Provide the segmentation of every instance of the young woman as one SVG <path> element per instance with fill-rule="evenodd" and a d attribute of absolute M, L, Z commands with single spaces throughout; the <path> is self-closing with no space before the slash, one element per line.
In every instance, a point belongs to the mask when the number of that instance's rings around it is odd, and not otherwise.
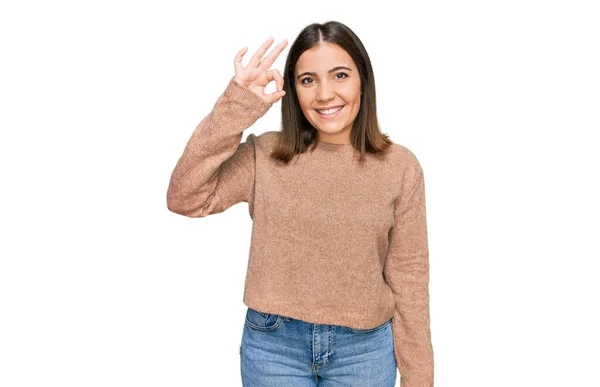
<path fill-rule="evenodd" d="M 269 38 L 243 67 L 242 60 L 246 47 L 238 52 L 234 61 L 235 74 L 211 111 L 196 128 L 172 174 L 167 196 L 169 210 L 190 217 L 202 217 L 221 212 L 237 203 L 247 201 L 253 222 L 251 245 L 243 300 L 247 308 L 240 349 L 243 386 L 349 386 L 394 387 L 398 367 L 403 387 L 433 387 L 434 366 L 429 313 L 429 261 L 423 169 L 410 149 L 390 141 L 378 128 L 374 77 L 369 57 L 359 38 L 344 24 L 333 21 L 322 24 L 312 24 L 303 29 L 290 47 L 283 74 L 270 67 L 288 43 L 284 40 L 264 58 L 274 39 Z M 250 135 L 241 143 L 243 131 L 254 124 L 275 103 L 282 100 L 282 130 Z M 276 91 L 267 95 L 265 87 L 274 80 Z"/>

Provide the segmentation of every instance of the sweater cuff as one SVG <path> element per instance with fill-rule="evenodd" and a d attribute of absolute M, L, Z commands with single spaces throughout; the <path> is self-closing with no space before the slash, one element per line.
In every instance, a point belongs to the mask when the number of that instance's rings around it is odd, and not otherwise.
<path fill-rule="evenodd" d="M 273 104 L 266 101 L 251 90 L 235 82 L 234 77 L 232 77 L 224 93 L 224 96 L 229 99 L 239 101 L 244 101 L 252 111 L 251 116 L 253 119 L 257 119 L 263 116 Z"/>

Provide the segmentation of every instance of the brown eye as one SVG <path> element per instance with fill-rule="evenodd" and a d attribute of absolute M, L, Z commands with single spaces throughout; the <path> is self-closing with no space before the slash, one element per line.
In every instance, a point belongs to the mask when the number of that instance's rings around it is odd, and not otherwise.
<path fill-rule="evenodd" d="M 301 82 L 301 83 L 306 84 L 308 84 L 304 82 L 305 80 L 310 79 L 312 80 L 312 78 L 308 77 L 306 78 L 304 78 Z"/>
<path fill-rule="evenodd" d="M 349 76 L 345 73 L 341 72 L 341 73 L 336 74 L 339 75 L 344 75 L 344 77 L 340 79 L 346 78 Z"/>

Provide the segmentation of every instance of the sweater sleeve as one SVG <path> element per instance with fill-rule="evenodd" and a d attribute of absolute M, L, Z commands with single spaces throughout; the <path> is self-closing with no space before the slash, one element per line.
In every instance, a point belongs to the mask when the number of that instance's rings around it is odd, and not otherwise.
<path fill-rule="evenodd" d="M 403 179 L 401 196 L 395 200 L 395 224 L 389 232 L 389 248 L 386 259 L 384 274 L 386 281 L 393 291 L 395 299 L 396 309 L 392 321 L 395 357 L 401 376 L 401 387 L 434 387 L 434 362 L 430 328 L 429 295 L 429 260 L 424 179 L 423 172 L 419 163 L 413 155 L 414 164 L 406 171 Z"/>
<path fill-rule="evenodd" d="M 254 143 L 257 136 L 250 134 L 244 142 L 240 143 L 243 132 L 265 113 L 273 105 L 265 101 L 250 90 L 236 83 L 232 78 L 224 92 L 217 100 L 211 112 L 199 123 L 188 142 L 172 173 L 167 193 L 167 206 L 170 211 L 189 217 L 201 217 L 221 212 L 241 201 L 248 202 L 251 216 L 253 208 L 255 157 Z"/>

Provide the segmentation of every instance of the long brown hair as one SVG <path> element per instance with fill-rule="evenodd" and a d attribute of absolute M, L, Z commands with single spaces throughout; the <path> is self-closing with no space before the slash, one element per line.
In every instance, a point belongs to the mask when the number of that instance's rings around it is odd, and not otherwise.
<path fill-rule="evenodd" d="M 359 111 L 354 121 L 350 136 L 353 148 L 361 154 L 359 160 L 363 162 L 365 153 L 382 153 L 393 143 L 386 134 L 381 133 L 378 122 L 376 110 L 376 97 L 375 84 L 372 66 L 368 54 L 361 41 L 349 27 L 337 21 L 329 21 L 323 24 L 314 23 L 307 26 L 301 31 L 291 46 L 287 56 L 283 75 L 285 95 L 282 99 L 282 129 L 278 144 L 270 156 L 287 164 L 296 155 L 317 147 L 317 131 L 308 121 L 301 109 L 296 91 L 295 76 L 296 63 L 303 52 L 321 44 L 325 42 L 336 44 L 348 53 L 357 67 L 359 72 L 362 96 Z"/>

